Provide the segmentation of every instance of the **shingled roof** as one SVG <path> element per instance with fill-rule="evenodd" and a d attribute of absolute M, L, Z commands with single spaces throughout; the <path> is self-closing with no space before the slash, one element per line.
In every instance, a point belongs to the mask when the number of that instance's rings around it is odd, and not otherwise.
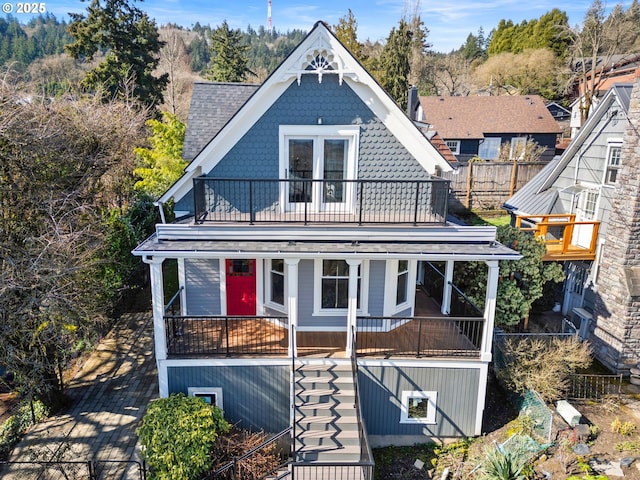
<path fill-rule="evenodd" d="M 200 82 L 194 84 L 183 149 L 183 158 L 188 161 L 193 160 L 198 153 L 202 150 L 259 87 L 259 85 L 253 84 L 213 82 Z"/>
<path fill-rule="evenodd" d="M 557 134 L 561 132 L 560 127 L 549 112 L 543 99 L 535 94 L 524 96 L 451 96 L 447 97 L 427 96 L 420 96 L 420 102 L 423 112 L 422 120 L 434 126 L 440 135 L 445 139 L 482 139 L 487 134 L 540 134 L 544 133 Z"/>

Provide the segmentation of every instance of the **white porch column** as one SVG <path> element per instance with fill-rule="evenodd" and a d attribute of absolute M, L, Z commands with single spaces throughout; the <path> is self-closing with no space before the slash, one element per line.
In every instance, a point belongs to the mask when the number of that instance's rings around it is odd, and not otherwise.
<path fill-rule="evenodd" d="M 443 290 L 443 295 L 441 307 L 441 313 L 445 315 L 449 314 L 451 310 L 452 287 L 454 267 L 454 261 L 447 261 L 446 263 Z"/>
<path fill-rule="evenodd" d="M 158 373 L 160 397 L 168 397 L 168 386 L 167 369 L 163 362 L 167 359 L 166 336 L 164 317 L 164 295 L 162 265 L 164 258 L 155 258 L 145 257 L 144 262 L 150 265 L 150 276 L 152 300 L 152 306 L 154 330 L 154 347 Z"/>
<path fill-rule="evenodd" d="M 486 261 L 488 268 L 488 277 L 486 289 L 486 296 L 484 316 L 485 322 L 483 332 L 481 347 L 481 360 L 489 362 L 491 360 L 492 350 L 491 352 L 494 325 L 495 323 L 495 313 L 499 272 L 499 261 Z"/>
<path fill-rule="evenodd" d="M 358 269 L 362 262 L 360 259 L 351 259 L 346 261 L 349 266 L 348 293 L 347 333 L 346 340 L 346 353 L 347 357 L 350 357 L 352 353 L 352 343 L 355 332 L 357 312 L 358 288 L 357 289 L 358 273 Z"/>
<path fill-rule="evenodd" d="M 177 261 L 178 269 L 178 286 L 182 289 L 180 293 L 180 315 L 185 316 L 188 314 L 187 310 L 186 287 L 186 278 L 185 259 L 180 257 Z"/>
<path fill-rule="evenodd" d="M 287 303 L 287 307 L 289 323 L 289 356 L 297 356 L 297 345 L 295 332 L 297 331 L 298 321 L 298 267 L 300 259 L 296 258 L 286 258 L 284 261 L 287 268 L 287 286 L 288 292 Z"/>

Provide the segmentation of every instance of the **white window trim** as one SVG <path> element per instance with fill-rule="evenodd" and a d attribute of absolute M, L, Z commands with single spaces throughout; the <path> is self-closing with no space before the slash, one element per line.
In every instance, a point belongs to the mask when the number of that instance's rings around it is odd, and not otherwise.
<path fill-rule="evenodd" d="M 284 305 L 279 304 L 271 300 L 271 265 L 272 259 L 265 259 L 264 272 L 264 288 L 265 294 L 264 305 L 269 308 L 283 313 L 287 313 L 288 284 L 287 281 L 287 267 L 285 262 L 283 273 L 282 271 L 284 286 Z"/>
<path fill-rule="evenodd" d="M 437 400 L 437 391 L 402 391 L 401 400 L 402 398 L 400 421 L 401 424 L 436 424 Z M 427 416 L 422 418 L 409 418 L 409 399 L 414 398 L 428 399 Z"/>
<path fill-rule="evenodd" d="M 188 387 L 188 396 L 194 397 L 198 395 L 213 395 L 215 398 L 215 406 L 223 410 L 223 395 L 222 388 L 218 387 Z"/>
<path fill-rule="evenodd" d="M 316 142 L 321 139 L 343 139 L 348 140 L 348 151 L 347 156 L 346 179 L 351 180 L 357 179 L 359 151 L 360 127 L 356 125 L 279 125 L 279 169 L 281 178 L 286 179 L 288 170 L 288 139 L 312 139 L 314 143 L 314 156 L 317 148 Z M 356 188 L 349 188 L 345 194 L 345 202 L 347 211 L 354 207 Z M 313 167 L 313 179 L 321 179 L 321 169 L 320 158 L 314 158 Z M 280 194 L 280 204 L 283 211 L 288 204 L 286 196 L 286 189 L 282 188 Z M 311 203 L 318 209 L 322 202 L 317 198 Z"/>
<path fill-rule="evenodd" d="M 623 138 L 611 138 L 607 140 L 607 148 L 604 163 L 604 169 L 602 181 L 602 185 L 609 188 L 614 188 L 616 183 L 607 183 L 607 176 L 609 168 L 609 161 L 612 148 L 616 147 L 621 148 L 623 147 Z M 618 174 L 622 167 L 621 163 L 618 168 Z"/>
<path fill-rule="evenodd" d="M 330 309 L 322 308 L 322 274 L 323 260 L 345 260 L 338 258 L 314 259 L 314 303 L 313 316 L 346 316 L 348 312 L 348 308 L 340 309 Z M 369 260 L 363 260 L 360 266 L 360 308 L 357 309 L 357 315 L 364 316 L 368 316 L 368 302 L 369 280 Z"/>
<path fill-rule="evenodd" d="M 460 153 L 461 140 L 445 140 L 445 143 L 454 155 L 459 155 Z M 455 143 L 455 148 L 451 148 L 453 147 L 448 143 Z"/>
<path fill-rule="evenodd" d="M 399 260 L 395 259 L 386 261 L 385 272 L 385 290 L 383 314 L 385 317 L 392 316 L 408 309 L 411 309 L 410 316 L 414 315 L 415 293 L 415 285 L 417 273 L 417 260 L 408 260 L 408 269 L 407 290 L 406 301 L 400 304 L 396 304 L 396 299 L 398 276 L 398 268 Z"/>

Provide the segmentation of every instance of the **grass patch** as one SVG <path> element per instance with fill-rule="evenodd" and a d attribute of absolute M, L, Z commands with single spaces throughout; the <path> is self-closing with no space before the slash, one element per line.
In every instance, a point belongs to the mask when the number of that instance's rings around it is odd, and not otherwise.
<path fill-rule="evenodd" d="M 499 226 L 510 225 L 511 220 L 511 216 L 501 211 L 489 211 L 485 212 L 468 212 L 460 217 L 467 225 L 478 226 L 492 225 L 497 227 Z"/>

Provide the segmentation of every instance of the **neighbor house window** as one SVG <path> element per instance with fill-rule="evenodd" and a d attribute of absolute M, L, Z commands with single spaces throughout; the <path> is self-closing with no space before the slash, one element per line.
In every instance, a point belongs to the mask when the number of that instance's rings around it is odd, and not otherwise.
<path fill-rule="evenodd" d="M 288 212 L 304 209 L 314 211 L 336 210 L 341 211 L 350 210 L 355 200 L 355 188 L 351 180 L 356 179 L 359 138 L 359 126 L 337 126 L 308 125 L 304 126 L 280 126 L 280 160 L 283 177 L 290 181 L 283 184 L 283 204 Z"/>
<path fill-rule="evenodd" d="M 479 144 L 478 156 L 483 159 L 488 160 L 493 160 L 497 158 L 499 153 L 499 149 L 501 144 L 501 137 L 487 137 Z"/>
<path fill-rule="evenodd" d="M 621 167 L 621 153 L 622 147 L 620 143 L 609 143 L 608 147 L 607 156 L 607 162 L 605 176 L 605 182 L 603 183 L 610 185 L 615 184 L 618 176 L 618 173 Z"/>
<path fill-rule="evenodd" d="M 401 416 L 400 423 L 436 424 L 437 391 L 402 391 Z"/>
<path fill-rule="evenodd" d="M 206 403 L 217 407 L 224 411 L 223 405 L 223 401 L 222 388 L 216 387 L 188 387 L 188 396 L 197 397 L 202 399 Z"/>
<path fill-rule="evenodd" d="M 271 259 L 266 262 L 267 279 L 265 285 L 267 304 L 277 309 L 281 310 L 285 309 L 286 288 L 285 277 L 285 264 L 283 259 Z"/>
<path fill-rule="evenodd" d="M 584 196 L 582 206 L 583 215 L 584 219 L 589 220 L 594 219 L 596 215 L 598 198 L 599 194 L 597 190 L 587 190 L 581 193 Z"/>
<path fill-rule="evenodd" d="M 453 154 L 458 155 L 460 152 L 460 140 L 446 140 L 446 144 Z"/>
<path fill-rule="evenodd" d="M 520 160 L 524 158 L 525 153 L 526 149 L 527 137 L 513 137 L 510 143 L 510 159 L 512 160 L 516 159 Z"/>

